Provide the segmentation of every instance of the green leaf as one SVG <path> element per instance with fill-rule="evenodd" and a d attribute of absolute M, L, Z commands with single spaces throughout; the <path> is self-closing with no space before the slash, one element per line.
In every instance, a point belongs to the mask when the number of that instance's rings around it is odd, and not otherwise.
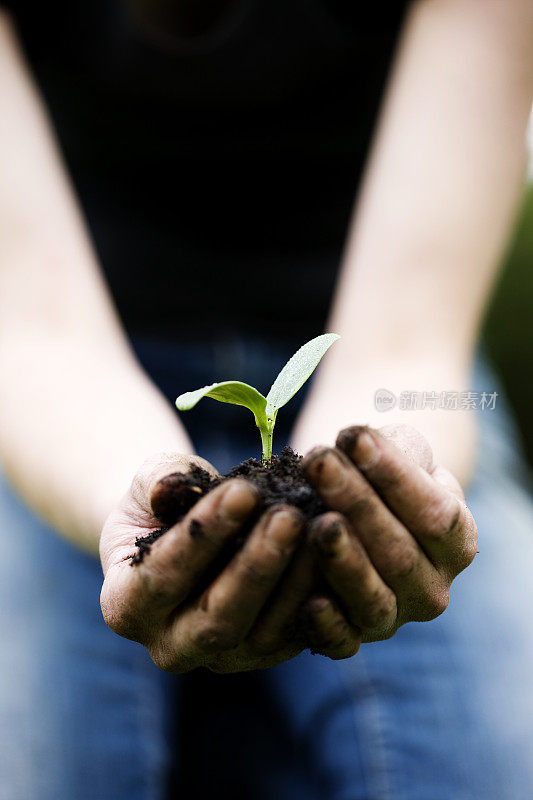
<path fill-rule="evenodd" d="M 311 340 L 300 348 L 291 358 L 279 373 L 266 398 L 266 414 L 268 419 L 275 420 L 277 411 L 289 401 L 311 375 L 326 352 L 335 341 L 340 338 L 338 334 L 323 334 Z"/>
<path fill-rule="evenodd" d="M 228 381 L 212 384 L 180 395 L 176 401 L 176 406 L 181 411 L 191 410 L 203 397 L 210 397 L 219 401 L 246 407 L 253 413 L 256 424 L 260 431 L 263 450 L 263 462 L 268 465 L 271 461 L 273 432 L 278 410 L 290 400 L 312 373 L 329 347 L 340 337 L 336 334 L 325 334 L 315 338 L 300 348 L 279 373 L 266 398 L 255 389 L 247 384 L 237 381 Z"/>
<path fill-rule="evenodd" d="M 192 408 L 204 397 L 210 397 L 219 401 L 246 407 L 253 413 L 258 426 L 266 423 L 265 405 L 267 399 L 254 388 L 244 383 L 237 381 L 227 381 L 206 386 L 199 389 L 181 394 L 176 400 L 176 405 L 179 410 L 184 411 Z"/>

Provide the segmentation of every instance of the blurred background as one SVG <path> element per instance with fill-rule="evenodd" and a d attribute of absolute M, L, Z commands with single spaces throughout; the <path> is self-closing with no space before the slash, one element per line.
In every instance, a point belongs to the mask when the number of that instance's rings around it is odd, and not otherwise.
<path fill-rule="evenodd" d="M 529 463 L 533 466 L 533 418 L 530 407 L 533 396 L 533 201 L 533 170 L 530 170 L 530 179 L 523 201 L 514 237 L 511 242 L 499 280 L 495 290 L 485 323 L 483 336 L 485 348 L 501 378 L 507 391 L 509 400 L 517 417 Z"/>

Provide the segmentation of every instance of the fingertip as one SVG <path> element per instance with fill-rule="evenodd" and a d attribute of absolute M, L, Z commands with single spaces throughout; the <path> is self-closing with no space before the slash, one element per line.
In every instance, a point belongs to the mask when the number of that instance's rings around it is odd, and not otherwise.
<path fill-rule="evenodd" d="M 351 456 L 352 452 L 355 450 L 360 434 L 368 430 L 368 426 L 364 425 L 352 425 L 341 430 L 337 436 L 335 446 L 344 452 L 346 455 Z"/>
<path fill-rule="evenodd" d="M 359 636 L 351 637 L 342 640 L 334 651 L 326 654 L 331 660 L 344 660 L 355 656 L 359 651 L 361 644 L 361 636 L 359 633 Z"/>
<path fill-rule="evenodd" d="M 322 470 L 324 459 L 327 454 L 332 448 L 323 445 L 319 445 L 312 448 L 303 458 L 301 462 L 301 468 L 305 474 L 310 475 L 312 472 L 318 476 Z"/>
<path fill-rule="evenodd" d="M 223 484 L 223 496 L 221 502 L 221 510 L 224 515 L 233 519 L 238 520 L 246 518 L 258 505 L 260 498 L 260 491 L 251 482 L 241 478 L 233 478 Z"/>
<path fill-rule="evenodd" d="M 337 438 L 336 444 L 337 448 L 351 459 L 360 469 L 364 470 L 374 465 L 379 458 L 380 452 L 376 438 L 379 434 L 375 431 L 367 426 L 352 426 L 341 431 Z"/>
<path fill-rule="evenodd" d="M 328 512 L 315 519 L 309 527 L 307 538 L 310 545 L 321 552 L 332 553 L 347 530 L 343 516 L 337 512 Z"/>
<path fill-rule="evenodd" d="M 348 623 L 338 608 L 331 599 L 325 596 L 317 595 L 309 598 L 305 606 L 305 613 L 312 653 L 320 654 L 333 660 L 339 660 L 351 657 L 358 652 L 362 639 L 362 633 L 360 629 Z"/>
<path fill-rule="evenodd" d="M 160 478 L 152 490 L 150 504 L 154 516 L 166 525 L 171 525 L 188 511 L 200 498 L 204 492 L 203 488 L 197 484 L 195 477 L 189 473 L 174 472 Z"/>
<path fill-rule="evenodd" d="M 305 516 L 301 510 L 296 506 L 286 503 L 280 502 L 268 507 L 267 513 L 274 514 L 284 514 L 296 525 L 302 525 L 305 521 Z"/>
<path fill-rule="evenodd" d="M 286 504 L 276 504 L 268 509 L 266 513 L 266 519 L 265 536 L 280 545 L 294 545 L 299 540 L 305 524 L 305 518 L 303 513 L 296 507 Z"/>

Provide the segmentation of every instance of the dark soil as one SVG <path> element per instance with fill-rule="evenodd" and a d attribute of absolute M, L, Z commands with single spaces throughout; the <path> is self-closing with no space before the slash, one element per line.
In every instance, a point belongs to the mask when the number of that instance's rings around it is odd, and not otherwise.
<path fill-rule="evenodd" d="M 140 563 L 155 541 L 173 525 L 185 516 L 200 498 L 224 481 L 232 478 L 239 477 L 249 480 L 258 488 L 262 499 L 255 518 L 250 521 L 250 527 L 261 513 L 273 505 L 280 503 L 297 506 L 308 520 L 326 511 L 325 506 L 307 481 L 300 466 L 302 458 L 289 447 L 285 447 L 279 456 L 274 455 L 268 467 L 256 459 L 249 459 L 232 468 L 226 475 L 213 478 L 203 469 L 196 467 L 187 475 L 176 473 L 168 476 L 159 483 L 159 492 L 152 497 L 153 511 L 165 526 L 135 541 L 139 551 L 132 557 L 132 564 Z M 197 533 L 192 520 L 189 531 L 192 536 Z M 242 540 L 235 545 L 242 544 Z"/>

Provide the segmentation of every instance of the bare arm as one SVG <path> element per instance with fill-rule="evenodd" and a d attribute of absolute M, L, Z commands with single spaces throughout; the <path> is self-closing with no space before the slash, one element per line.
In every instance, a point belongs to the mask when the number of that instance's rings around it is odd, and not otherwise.
<path fill-rule="evenodd" d="M 470 477 L 475 453 L 474 419 L 471 412 L 430 410 L 376 413 L 373 400 L 376 389 L 432 391 L 466 390 L 483 307 L 508 237 L 524 176 L 526 126 L 533 94 L 533 5 L 527 0 L 418 0 L 410 9 L 349 238 L 330 326 L 345 338 L 326 361 L 295 431 L 295 445 L 303 450 L 318 442 L 336 442 L 336 447 L 318 447 L 306 456 L 303 467 L 330 511 L 317 520 L 309 537 L 333 596 L 320 598 L 322 613 L 340 600 L 350 623 L 362 631 L 363 642 L 390 637 L 404 621 L 433 619 L 447 607 L 451 582 L 476 556 L 477 530 L 456 477 L 465 485 Z M 376 431 L 376 427 L 392 422 L 413 424 L 428 437 L 403 424 Z M 322 629 L 315 607 L 310 608 L 314 630 Z"/>
<path fill-rule="evenodd" d="M 525 162 L 525 132 L 533 94 L 533 5 L 527 0 L 418 0 L 411 9 L 401 41 L 362 191 L 354 216 L 329 329 L 343 334 L 344 341 L 328 356 L 295 434 L 295 445 L 302 451 L 320 441 L 333 442 L 339 428 L 357 421 L 378 425 L 404 421 L 421 429 L 432 445 L 438 460 L 454 472 L 464 485 L 469 479 L 474 453 L 474 432 L 471 412 L 397 411 L 378 415 L 373 406 L 375 390 L 383 386 L 398 394 L 404 390 L 460 390 L 469 388 L 469 372 L 483 308 L 510 232 L 523 181 Z"/>
<path fill-rule="evenodd" d="M 190 535 L 191 516 L 170 528 L 134 570 L 128 557 L 135 553 L 135 539 L 161 527 L 165 498 L 178 492 L 193 459 L 209 470 L 211 466 L 191 454 L 191 445 L 176 415 L 137 364 L 129 348 L 102 279 L 42 107 L 23 64 L 8 20 L 0 15 L 0 373 L 0 459 L 11 481 L 26 501 L 60 532 L 93 553 L 100 549 L 105 578 L 101 599 L 105 619 L 116 632 L 145 643 L 158 666 L 180 672 L 202 665 L 221 671 L 237 671 L 277 663 L 295 655 L 306 643 L 287 636 L 286 630 L 295 613 L 294 604 L 274 605 L 268 615 L 261 615 L 300 541 L 302 521 L 295 509 L 277 506 L 260 516 L 244 546 L 205 590 L 205 602 L 190 603 L 190 596 L 230 538 L 242 536 L 242 528 L 258 505 L 258 495 L 243 481 L 229 481 L 196 504 L 193 519 L 205 535 L 197 539 Z M 354 633 L 351 644 L 354 652 L 360 641 Z"/>
<path fill-rule="evenodd" d="M 191 453 L 191 445 L 174 412 L 139 367 L 129 349 L 103 281 L 70 186 L 53 141 L 48 121 L 26 70 L 7 16 L 0 14 L 0 373 L 0 457 L 5 471 L 21 495 L 52 525 L 87 549 L 96 552 L 101 529 L 107 514 L 126 490 L 139 464 L 150 454 L 168 449 Z"/>

